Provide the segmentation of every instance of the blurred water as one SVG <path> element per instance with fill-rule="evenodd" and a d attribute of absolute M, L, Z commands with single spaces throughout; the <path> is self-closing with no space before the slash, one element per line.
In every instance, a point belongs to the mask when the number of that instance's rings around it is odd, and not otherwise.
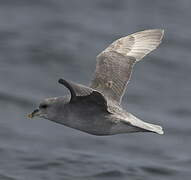
<path fill-rule="evenodd" d="M 190 105 L 191 93 L 191 59 L 190 51 L 191 43 L 191 14 L 190 10 L 191 2 L 187 0 L 177 1 L 127 0 L 83 0 L 79 1 L 71 0 L 19 0 L 15 1 L 7 0 L 0 0 L 0 112 L 1 116 L 0 127 L 0 180 L 80 180 L 111 179 L 124 180 L 128 179 L 137 180 L 151 180 L 166 179 L 170 180 L 189 179 L 191 175 L 191 145 L 190 141 L 191 131 L 191 109 Z M 165 28 L 165 38 L 161 46 L 142 61 L 136 65 L 132 78 L 123 102 L 124 108 L 146 121 L 162 125 L 166 132 L 164 136 L 152 134 L 128 134 L 105 137 L 96 137 L 44 120 L 29 121 L 25 115 L 32 110 L 42 98 L 62 95 L 68 92 L 63 87 L 58 85 L 57 80 L 61 77 L 86 84 L 91 80 L 95 66 L 95 56 L 116 38 L 147 28 Z"/>

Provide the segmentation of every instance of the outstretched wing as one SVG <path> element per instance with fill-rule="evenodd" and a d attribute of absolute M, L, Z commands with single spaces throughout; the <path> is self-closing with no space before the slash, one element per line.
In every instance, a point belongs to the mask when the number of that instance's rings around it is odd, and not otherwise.
<path fill-rule="evenodd" d="M 147 30 L 135 33 L 125 37 L 119 39 L 115 41 L 107 48 L 97 56 L 97 62 L 95 76 L 90 87 L 97 90 L 103 94 L 108 100 L 113 101 L 120 104 L 123 94 L 125 90 L 131 74 L 133 66 L 136 62 L 140 60 L 146 55 L 156 48 L 160 43 L 164 33 L 164 31 L 159 29 L 155 29 L 151 30 Z"/>
<path fill-rule="evenodd" d="M 97 91 L 89 87 L 79 84 L 69 81 L 67 81 L 63 79 L 59 79 L 59 81 L 58 82 L 68 88 L 71 94 L 71 98 L 70 102 L 74 102 L 81 101 L 79 102 L 85 101 L 91 103 L 97 104 L 98 105 L 103 109 L 107 111 L 107 102 L 103 95 Z"/>

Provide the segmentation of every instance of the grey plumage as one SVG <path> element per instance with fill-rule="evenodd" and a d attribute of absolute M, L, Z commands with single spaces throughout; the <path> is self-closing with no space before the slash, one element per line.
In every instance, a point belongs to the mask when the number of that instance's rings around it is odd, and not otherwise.
<path fill-rule="evenodd" d="M 148 30 L 135 33 L 119 39 L 114 42 L 97 56 L 97 62 L 95 76 L 91 83 L 90 87 L 61 79 L 58 81 L 69 89 L 71 96 L 53 98 L 45 99 L 41 104 L 39 109 L 29 115 L 28 117 L 39 116 L 70 127 L 96 135 L 108 135 L 122 133 L 139 132 L 143 131 L 154 132 L 159 134 L 163 134 L 163 129 L 159 126 L 144 122 L 121 108 L 120 103 L 131 75 L 134 64 L 140 60 L 146 55 L 157 47 L 160 43 L 165 31 L 158 29 Z"/>

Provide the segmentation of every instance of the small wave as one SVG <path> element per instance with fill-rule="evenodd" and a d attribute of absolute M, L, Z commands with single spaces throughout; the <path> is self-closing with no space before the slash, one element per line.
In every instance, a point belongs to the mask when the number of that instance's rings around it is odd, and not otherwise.
<path fill-rule="evenodd" d="M 169 176 L 174 174 L 177 173 L 176 170 L 165 167 L 166 168 L 162 167 L 154 167 L 144 166 L 140 168 L 144 171 L 144 172 L 152 174 L 159 175 Z"/>
<path fill-rule="evenodd" d="M 32 165 L 28 166 L 27 169 L 34 170 L 40 170 L 38 171 L 44 170 L 48 170 L 50 168 L 57 168 L 63 166 L 63 164 L 59 162 L 46 162 L 48 163 L 44 163 Z"/>
<path fill-rule="evenodd" d="M 0 174 L 0 179 L 3 180 L 17 180 L 17 179 L 9 176 Z"/>
<path fill-rule="evenodd" d="M 31 107 L 34 103 L 30 100 L 25 98 L 10 94 L 4 92 L 0 92 L 0 100 L 3 101 L 10 102 L 14 104 L 21 105 L 19 106 L 23 106 L 27 107 L 25 106 Z"/>
<path fill-rule="evenodd" d="M 191 115 L 191 109 L 187 107 L 183 108 L 184 107 L 177 107 L 179 108 L 174 108 L 171 110 L 169 110 L 169 113 L 177 117 L 190 117 Z"/>
<path fill-rule="evenodd" d="M 112 171 L 108 171 L 99 173 L 93 175 L 92 177 L 113 177 L 111 178 L 116 177 L 123 177 L 125 174 L 122 172 L 118 170 L 110 170 Z"/>

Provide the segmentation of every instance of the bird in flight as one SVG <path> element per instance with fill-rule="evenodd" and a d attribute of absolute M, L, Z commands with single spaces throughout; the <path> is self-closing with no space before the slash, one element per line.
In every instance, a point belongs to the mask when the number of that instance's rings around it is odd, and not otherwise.
<path fill-rule="evenodd" d="M 151 29 L 138 32 L 119 39 L 110 44 L 106 49 L 97 56 L 97 62 L 95 74 L 90 86 L 86 86 L 62 79 L 59 79 L 59 83 L 65 86 L 70 91 L 70 95 L 68 95 L 61 97 L 48 98 L 42 101 L 37 109 L 36 109 L 27 117 L 32 118 L 36 116 L 50 120 L 57 123 L 95 135 L 110 135 L 123 133 L 142 132 L 152 132 L 160 134 L 164 133 L 161 126 L 145 122 L 139 119 L 130 113 L 124 110 L 121 106 L 121 101 L 129 81 L 134 64 L 142 59 L 146 55 L 155 49 L 160 44 L 165 30 L 157 29 Z"/>

